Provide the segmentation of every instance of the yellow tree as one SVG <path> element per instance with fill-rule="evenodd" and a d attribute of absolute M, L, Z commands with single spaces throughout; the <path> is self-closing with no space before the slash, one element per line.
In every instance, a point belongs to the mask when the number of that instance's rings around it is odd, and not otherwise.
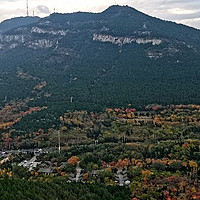
<path fill-rule="evenodd" d="M 195 161 L 189 161 L 189 165 L 192 169 L 192 175 L 195 173 L 197 173 L 198 165 Z"/>
<path fill-rule="evenodd" d="M 142 172 L 141 172 L 144 177 L 144 182 L 146 183 L 149 176 L 153 175 L 153 172 L 152 172 L 148 170 L 142 170 Z"/>

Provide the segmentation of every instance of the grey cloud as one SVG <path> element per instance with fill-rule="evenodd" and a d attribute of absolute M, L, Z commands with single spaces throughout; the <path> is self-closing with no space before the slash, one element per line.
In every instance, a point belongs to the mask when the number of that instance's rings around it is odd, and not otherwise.
<path fill-rule="evenodd" d="M 137 9 L 145 13 L 162 19 L 174 21 L 183 21 L 189 19 L 190 19 L 188 23 L 189 25 L 194 26 L 200 29 L 200 23 L 194 20 L 200 18 L 200 1 L 198 0 L 137 0 L 131 1 L 133 0 L 128 0 L 124 2 L 126 3 L 126 4 L 136 8 Z M 173 9 L 175 9 L 190 10 L 194 12 L 190 14 L 184 14 L 182 13 L 176 14 L 169 11 Z"/>
<path fill-rule="evenodd" d="M 198 13 L 188 14 L 178 14 L 180 15 L 174 14 L 169 15 L 171 16 L 167 15 L 165 16 L 169 19 L 167 20 L 180 20 L 193 19 L 200 18 L 200 12 L 196 12 Z"/>
<path fill-rule="evenodd" d="M 1 2 L 16 2 L 18 0 L 1 0 Z"/>
<path fill-rule="evenodd" d="M 23 9 L 16 9 L 15 12 L 10 12 L 9 10 L 1 9 L 0 10 L 0 14 L 1 12 L 0 19 L 0 23 L 2 20 L 9 19 L 15 17 L 25 16 L 26 14 L 25 10 Z"/>
<path fill-rule="evenodd" d="M 49 14 L 51 13 L 48 7 L 43 5 L 39 5 L 38 7 L 37 5 L 37 9 L 40 13 Z"/>

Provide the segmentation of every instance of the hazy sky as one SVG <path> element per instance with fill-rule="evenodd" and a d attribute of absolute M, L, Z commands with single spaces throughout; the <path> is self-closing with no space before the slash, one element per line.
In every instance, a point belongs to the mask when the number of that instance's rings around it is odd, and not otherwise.
<path fill-rule="evenodd" d="M 34 10 L 36 16 L 37 15 L 43 17 L 53 12 L 55 7 L 56 12 L 60 12 L 64 13 L 69 12 L 83 11 L 98 12 L 102 11 L 111 5 L 115 4 L 122 5 L 128 5 L 148 14 L 163 19 L 174 21 L 192 26 L 200 29 L 200 0 L 29 0 L 29 14 L 32 15 Z M 0 0 L 0 21 L 10 18 L 20 16 L 26 16 L 26 0 Z"/>

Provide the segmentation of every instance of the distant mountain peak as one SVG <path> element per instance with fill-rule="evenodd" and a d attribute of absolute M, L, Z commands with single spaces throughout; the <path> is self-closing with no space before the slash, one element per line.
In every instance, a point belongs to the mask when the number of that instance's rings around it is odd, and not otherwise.
<path fill-rule="evenodd" d="M 135 11 L 140 12 L 138 11 L 137 10 L 133 8 L 128 6 L 129 5 L 123 6 L 117 5 L 113 5 L 111 6 L 101 13 L 111 14 L 115 14 L 123 11 Z"/>

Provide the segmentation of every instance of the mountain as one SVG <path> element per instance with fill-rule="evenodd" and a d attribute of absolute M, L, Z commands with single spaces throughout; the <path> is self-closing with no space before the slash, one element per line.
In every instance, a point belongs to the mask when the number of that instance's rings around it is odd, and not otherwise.
<path fill-rule="evenodd" d="M 56 116 L 67 110 L 77 109 L 98 110 L 108 107 L 126 106 L 130 104 L 138 108 L 151 104 L 181 104 L 200 103 L 200 31 L 196 29 L 172 22 L 164 21 L 147 15 L 127 6 L 112 6 L 101 13 L 89 13 L 81 12 L 69 14 L 61 14 L 55 13 L 32 24 L 9 30 L 0 36 L 0 101 L 2 106 L 12 100 L 25 99 L 28 106 L 48 106 L 46 110 L 35 116 L 39 118 L 55 120 Z"/>
<path fill-rule="evenodd" d="M 27 25 L 33 23 L 37 22 L 40 18 L 38 17 L 16 17 L 18 18 L 14 18 L 6 20 L 1 23 L 0 24 L 0 35 L 10 30 L 18 27 Z"/>

